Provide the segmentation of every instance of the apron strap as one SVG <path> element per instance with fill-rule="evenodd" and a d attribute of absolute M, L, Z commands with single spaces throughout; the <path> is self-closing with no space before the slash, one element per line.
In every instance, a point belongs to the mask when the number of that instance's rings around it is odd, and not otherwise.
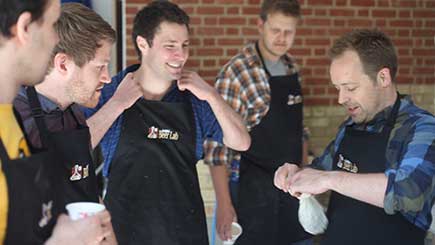
<path fill-rule="evenodd" d="M 10 158 L 4 145 L 2 140 L 0 138 L 0 156 L 2 168 L 4 169 L 5 164 L 5 160 L 9 161 L 10 159 Z"/>
<path fill-rule="evenodd" d="M 383 130 L 384 133 L 389 133 L 394 127 L 400 106 L 401 102 L 400 101 L 403 96 L 398 92 L 397 93 L 397 97 L 392 109 L 388 118 L 385 126 Z"/>
<path fill-rule="evenodd" d="M 266 73 L 269 78 L 272 77 L 270 72 L 268 70 L 264 62 L 264 60 L 261 53 L 258 45 L 258 40 L 255 44 L 255 48 L 257 52 L 263 67 Z"/>
<path fill-rule="evenodd" d="M 36 90 L 34 86 L 28 86 L 27 88 L 26 86 L 26 91 L 30 107 L 31 107 L 31 114 L 35 121 L 40 134 L 41 143 L 43 147 L 47 147 L 49 146 L 49 142 L 48 138 L 49 132 L 45 123 L 43 110 L 42 109 L 39 99 L 38 99 Z"/>
<path fill-rule="evenodd" d="M 78 119 L 72 107 L 72 105 L 71 105 L 66 109 L 70 111 L 70 113 L 72 116 L 74 120 L 75 121 L 78 128 L 83 126 Z"/>

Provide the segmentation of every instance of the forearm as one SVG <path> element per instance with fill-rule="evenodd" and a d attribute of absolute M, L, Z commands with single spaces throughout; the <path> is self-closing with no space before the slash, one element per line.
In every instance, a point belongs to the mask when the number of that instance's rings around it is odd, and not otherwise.
<path fill-rule="evenodd" d="M 109 100 L 105 105 L 86 121 L 88 126 L 90 130 L 92 148 L 94 149 L 96 147 L 113 123 L 125 109 L 122 106 L 114 100 Z"/>
<path fill-rule="evenodd" d="M 229 188 L 228 183 L 227 165 L 215 165 L 214 166 L 210 166 L 210 171 L 216 195 L 216 200 L 218 204 L 218 206 L 221 205 L 232 204 Z"/>
<path fill-rule="evenodd" d="M 243 123 L 242 119 L 224 100 L 217 92 L 213 92 L 209 99 L 207 100 L 210 106 L 222 129 L 223 133 L 223 140 L 224 144 L 233 149 L 240 151 L 244 151 L 248 149 L 250 145 L 251 140 L 248 132 L 245 125 Z"/>
<path fill-rule="evenodd" d="M 387 178 L 384 173 L 360 174 L 354 174 L 341 171 L 333 171 L 329 173 L 329 188 L 328 188 L 341 194 L 376 206 L 382 208 L 383 208 L 384 198 L 387 185 Z"/>

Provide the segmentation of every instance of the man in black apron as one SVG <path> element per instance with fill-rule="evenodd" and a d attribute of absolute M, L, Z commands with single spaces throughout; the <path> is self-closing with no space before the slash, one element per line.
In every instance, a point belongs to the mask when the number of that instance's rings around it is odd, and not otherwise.
<path fill-rule="evenodd" d="M 339 91 L 338 103 L 346 107 L 349 117 L 340 128 L 337 137 L 328 147 L 323 156 L 315 160 L 313 165 L 317 170 L 309 168 L 300 171 L 292 164 L 285 163 L 276 173 L 275 186 L 296 196 L 302 193 L 318 194 L 332 189 L 331 197 L 327 213 L 330 222 L 321 244 L 424 244 L 424 237 L 432 221 L 431 208 L 434 202 L 435 148 L 435 118 L 429 113 L 415 106 L 409 98 L 398 94 L 394 82 L 397 69 L 397 59 L 393 44 L 384 33 L 374 30 L 357 30 L 344 35 L 336 41 L 330 52 L 332 61 L 330 69 L 332 83 Z"/>
<path fill-rule="evenodd" d="M 55 149 L 63 159 L 57 176 L 62 184 L 62 196 L 58 208 L 63 211 L 66 204 L 80 201 L 99 202 L 95 172 L 95 166 L 91 156 L 91 136 L 82 111 L 80 110 L 79 105 L 96 106 L 100 92 L 105 83 L 110 83 L 110 76 L 108 70 L 111 48 L 116 38 L 115 32 L 110 25 L 92 10 L 78 3 L 62 4 L 61 15 L 55 27 L 59 37 L 59 41 L 52 55 L 50 70 L 42 83 L 34 87 L 22 88 L 13 105 L 22 118 L 26 135 L 29 140 L 31 150 L 35 152 L 47 147 L 47 138 L 53 141 Z M 47 131 L 42 126 L 43 122 L 47 124 Z"/>
<path fill-rule="evenodd" d="M 0 57 L 2 65 L 1 75 L 2 79 L 0 93 L 0 195 L 0 244 L 42 244 L 51 234 L 57 215 L 54 208 L 57 203 L 58 183 L 54 177 L 57 160 L 60 156 L 53 151 L 53 147 L 31 155 L 19 124 L 20 121 L 15 119 L 12 103 L 20 85 L 33 85 L 42 80 L 46 72 L 48 62 L 52 49 L 56 43 L 57 37 L 53 27 L 59 16 L 60 3 L 56 0 L 38 1 L 17 1 L 2 1 L 0 13 L 5 24 L 1 26 L 0 41 Z M 75 237 L 77 242 L 99 242 L 103 237 L 101 219 L 110 219 L 109 213 L 105 212 L 99 216 L 79 221 L 72 221 L 65 216 L 61 217 L 50 239 L 48 244 L 67 244 Z M 38 57 L 38 62 L 35 62 L 34 57 Z"/>
<path fill-rule="evenodd" d="M 226 170 L 225 166 L 231 162 L 231 157 L 221 153 L 229 150 L 212 142 L 207 142 L 205 163 L 216 164 L 225 164 L 220 166 L 212 166 L 211 170 L 217 196 L 217 229 L 221 239 L 226 240 L 231 236 L 230 232 L 231 222 L 236 219 L 241 225 L 244 231 L 235 244 L 311 244 L 310 235 L 304 231 L 297 219 L 298 203 L 297 199 L 287 194 L 279 192 L 273 185 L 273 174 L 283 161 L 302 163 L 302 137 L 303 130 L 302 95 L 298 70 L 291 57 L 287 55 L 292 45 L 300 15 L 300 7 L 297 1 L 287 0 L 263 1 L 258 25 L 260 36 L 259 40 L 254 44 L 249 44 L 224 67 L 218 76 L 215 86 L 231 106 L 243 116 L 250 130 L 252 141 L 250 149 L 246 152 L 241 153 L 240 166 L 240 180 L 235 176 L 231 176 L 230 183 L 239 182 L 236 187 L 237 193 L 233 200 L 237 215 L 237 219 L 228 193 Z M 208 154 L 216 159 L 207 159 Z M 241 94 L 234 94 L 237 90 Z"/>
<path fill-rule="evenodd" d="M 103 105 L 118 85 L 122 86 L 121 80 L 132 75 L 142 90 L 142 96 L 133 106 L 122 113 L 102 141 L 105 154 L 109 180 L 105 203 L 112 215 L 115 232 L 120 244 L 183 245 L 208 245 L 207 230 L 203 202 L 201 197 L 195 163 L 202 158 L 202 146 L 205 138 L 210 137 L 239 150 L 246 150 L 250 143 L 249 135 L 240 118 L 225 102 L 218 93 L 194 72 L 182 70 L 188 56 L 189 37 L 188 33 L 189 17 L 175 4 L 165 1 L 154 1 L 138 12 L 134 20 L 133 35 L 134 44 L 142 64 L 131 66 L 114 77 L 111 85 L 105 88 L 99 105 Z"/>

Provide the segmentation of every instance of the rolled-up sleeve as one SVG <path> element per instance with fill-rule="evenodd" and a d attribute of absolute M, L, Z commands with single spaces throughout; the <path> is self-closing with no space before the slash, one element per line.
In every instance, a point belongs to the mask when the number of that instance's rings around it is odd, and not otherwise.
<path fill-rule="evenodd" d="M 386 170 L 385 173 L 388 179 L 384 202 L 384 208 L 386 213 L 393 214 L 400 211 L 410 222 L 425 230 L 429 228 L 431 221 L 431 209 L 434 199 L 435 171 L 435 119 L 432 117 L 423 117 L 414 122 L 410 129 L 410 134 L 401 142 L 396 142 L 392 140 L 389 148 L 397 147 L 402 149 L 396 163 L 391 165 L 392 167 Z"/>
<path fill-rule="evenodd" d="M 203 148 L 204 146 L 204 163 L 208 165 L 228 165 L 232 160 L 235 154 L 237 154 L 235 151 L 227 147 L 221 143 L 211 140 L 212 139 L 207 139 L 204 143 Z"/>

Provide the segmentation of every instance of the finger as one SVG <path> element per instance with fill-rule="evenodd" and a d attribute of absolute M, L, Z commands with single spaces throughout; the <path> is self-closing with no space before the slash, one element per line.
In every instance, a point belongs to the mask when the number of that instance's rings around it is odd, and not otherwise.
<path fill-rule="evenodd" d="M 102 230 L 102 234 L 103 238 L 106 237 L 110 237 L 112 234 L 112 229 L 111 229 L 108 227 L 103 227 Z"/>
<path fill-rule="evenodd" d="M 57 220 L 57 224 L 60 224 L 65 223 L 71 221 L 69 217 L 70 216 L 64 215 L 66 214 L 62 214 L 60 215 L 59 215 Z"/>
<path fill-rule="evenodd" d="M 274 180 L 274 185 L 279 189 L 283 191 L 285 191 L 285 189 L 283 187 L 282 182 L 281 184 L 282 181 L 278 175 Z"/>
<path fill-rule="evenodd" d="M 124 81 L 134 80 L 133 79 L 133 74 L 131 73 L 127 73 L 123 80 Z"/>
<path fill-rule="evenodd" d="M 110 223 L 111 219 L 110 213 L 106 210 L 105 210 L 101 212 L 98 212 L 96 215 L 99 219 L 101 223 L 102 224 L 106 224 Z"/>
<path fill-rule="evenodd" d="M 231 225 L 226 225 L 224 229 L 224 232 L 225 240 L 231 239 Z"/>
<path fill-rule="evenodd" d="M 179 80 L 177 80 L 177 86 L 180 91 L 184 91 L 186 89 L 184 84 L 185 84 L 181 79 Z"/>
<path fill-rule="evenodd" d="M 274 184 L 277 188 L 282 190 L 286 192 L 287 190 L 283 187 L 285 187 L 285 175 L 283 167 L 280 167 L 275 173 L 274 180 Z"/>
<path fill-rule="evenodd" d="M 185 69 L 183 69 L 181 73 L 183 75 L 188 75 L 192 74 L 192 71 Z"/>
<path fill-rule="evenodd" d="M 225 240 L 225 236 L 223 226 L 218 226 L 220 227 L 216 227 L 217 233 L 218 231 L 219 238 L 223 241 Z"/>

